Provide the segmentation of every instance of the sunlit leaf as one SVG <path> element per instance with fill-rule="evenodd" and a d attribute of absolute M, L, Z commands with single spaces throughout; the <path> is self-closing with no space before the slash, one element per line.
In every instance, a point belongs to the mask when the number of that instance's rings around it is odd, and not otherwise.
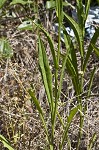
<path fill-rule="evenodd" d="M 21 22 L 23 23 L 19 25 L 18 28 L 18 29 L 23 30 L 33 30 L 33 25 L 31 20 L 26 20 L 28 21 Z"/>
<path fill-rule="evenodd" d="M 5 139 L 5 137 L 0 134 L 0 141 L 3 143 L 4 147 L 8 148 L 10 150 L 15 150 L 10 146 L 9 142 Z"/>
<path fill-rule="evenodd" d="M 49 9 L 55 7 L 55 1 L 47 1 L 46 4 L 46 9 Z"/>
<path fill-rule="evenodd" d="M 86 20 L 89 12 L 90 6 L 90 4 L 91 0 L 86 0 L 88 1 L 85 0 L 85 20 Z"/>
<path fill-rule="evenodd" d="M 28 0 L 27 1 L 21 0 L 13 0 L 10 4 L 10 5 L 14 5 L 18 4 L 25 5 L 30 3 L 34 3 L 32 1 Z"/>
<path fill-rule="evenodd" d="M 70 37 L 66 31 L 64 27 L 63 34 L 64 32 L 64 38 L 65 44 L 67 51 L 66 55 L 68 55 L 70 56 L 72 63 L 72 65 L 74 66 L 77 76 L 78 74 L 78 67 L 76 53 L 76 49 L 75 51 L 73 43 Z M 69 53 L 70 54 L 68 54 L 68 53 Z"/>
<path fill-rule="evenodd" d="M 55 69 L 58 69 L 58 63 L 56 58 L 54 45 L 53 41 L 51 37 L 47 31 L 42 27 L 38 24 L 34 22 L 34 23 L 44 34 L 47 38 L 49 45 L 52 55 Z"/>

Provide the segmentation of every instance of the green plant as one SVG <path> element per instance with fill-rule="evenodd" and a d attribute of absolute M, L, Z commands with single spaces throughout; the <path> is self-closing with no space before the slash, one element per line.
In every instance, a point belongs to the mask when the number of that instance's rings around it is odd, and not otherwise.
<path fill-rule="evenodd" d="M 58 46 L 56 50 L 54 46 L 54 42 L 52 39 L 50 35 L 43 26 L 36 21 L 34 20 L 39 20 L 38 17 L 38 7 L 39 6 L 35 5 L 35 10 L 37 13 L 37 18 L 33 20 L 29 18 L 29 19 L 23 22 L 19 27 L 19 29 L 28 30 L 32 30 L 37 28 L 38 40 L 38 45 L 37 45 L 39 52 L 39 66 L 43 83 L 44 85 L 47 97 L 47 101 L 49 108 L 49 115 L 51 119 L 50 123 L 51 125 L 50 127 L 51 133 L 49 133 L 49 127 L 47 126 L 46 115 L 43 109 L 40 105 L 38 100 L 35 94 L 34 89 L 30 89 L 29 92 L 30 95 L 32 100 L 36 106 L 36 107 L 38 111 L 46 134 L 47 140 L 50 150 L 54 150 L 55 148 L 54 143 L 57 118 L 57 116 L 63 129 L 63 133 L 59 144 L 59 150 L 62 150 L 66 140 L 68 143 L 69 148 L 71 144 L 71 142 L 68 135 L 70 126 L 76 113 L 79 113 L 80 122 L 79 129 L 77 149 L 78 150 L 80 145 L 82 135 L 84 119 L 84 116 L 86 112 L 86 103 L 84 106 L 82 102 L 84 90 L 84 77 L 88 63 L 91 54 L 93 49 L 99 57 L 98 50 L 95 45 L 96 42 L 99 35 L 98 36 L 99 30 L 99 28 L 97 28 L 95 33 L 90 42 L 87 52 L 86 53 L 84 48 L 85 26 L 85 21 L 86 21 L 90 5 L 90 0 L 86 1 L 85 6 L 85 10 L 83 7 L 82 0 L 76 0 L 77 4 L 77 9 L 78 23 L 74 20 L 63 11 L 63 5 L 65 6 L 69 5 L 73 8 L 74 7 L 70 4 L 66 2 L 66 3 L 61 0 L 57 0 L 53 1 L 53 0 L 47 2 L 47 6 L 48 10 L 50 8 L 55 9 L 58 20 L 59 25 L 58 32 Z M 65 124 L 58 110 L 59 102 L 61 102 L 61 93 L 63 81 L 64 80 L 65 70 L 66 70 L 71 78 L 72 82 L 75 92 L 75 96 L 77 100 L 77 105 L 73 107 L 70 111 L 66 121 Z M 79 52 L 79 56 L 80 58 L 78 63 L 78 61 L 74 43 L 71 39 L 70 35 L 66 32 L 65 27 L 63 24 L 63 18 L 66 18 L 68 23 L 69 23 L 74 32 L 76 40 L 76 44 L 78 45 L 77 52 Z M 52 57 L 53 61 L 53 64 L 50 64 L 49 63 L 48 57 L 46 53 L 46 47 L 44 41 L 43 39 L 42 41 L 42 34 L 43 32 L 43 36 L 46 40 L 48 42 Z M 90 95 L 91 88 L 96 68 L 94 68 L 91 74 L 86 97 L 86 101 Z M 63 31 L 65 50 L 66 48 L 65 54 L 61 54 L 61 45 L 62 47 L 61 38 L 61 30 Z M 14 0 L 11 4 L 15 5 L 18 3 L 22 5 L 26 5 L 27 1 L 18 1 Z M 91 149 L 92 146 L 95 138 L 96 138 L 96 135 L 94 134 L 89 144 L 88 149 Z M 54 74 L 50 68 L 50 65 L 52 65 L 52 67 L 54 71 Z M 62 64 L 60 68 L 60 65 L 60 61 L 62 61 Z M 2 50 L 4 50 L 4 46 L 2 46 Z M 80 66 L 79 68 L 78 64 L 79 62 Z M 9 51 L 7 51 L 7 56 Z M 3 55 L 5 54 L 3 51 Z"/>
<path fill-rule="evenodd" d="M 61 123 L 62 123 L 64 132 L 63 133 L 62 139 L 60 143 L 60 148 L 58 149 L 62 150 L 65 140 L 67 140 L 69 127 L 73 118 L 75 114 L 79 111 L 80 120 L 79 131 L 78 139 L 77 150 L 79 149 L 80 142 L 82 135 L 84 116 L 86 112 L 86 103 L 83 107 L 82 101 L 83 97 L 82 96 L 84 92 L 83 88 L 84 86 L 84 77 L 90 56 L 93 49 L 93 47 L 95 51 L 97 54 L 98 49 L 94 46 L 99 36 L 98 34 L 99 32 L 99 28 L 97 28 L 95 33 L 91 40 L 86 54 L 84 47 L 85 28 L 85 24 L 90 6 L 90 0 L 86 1 L 85 5 L 85 9 L 84 11 L 82 0 L 77 0 L 77 9 L 78 23 L 65 13 L 63 11 L 63 2 L 60 0 L 56 0 L 55 3 L 56 13 L 58 20 L 59 25 L 58 32 L 58 48 L 56 53 L 53 42 L 48 32 L 44 31 L 46 30 L 38 24 L 34 24 L 38 27 L 39 31 L 38 41 L 39 57 L 40 73 L 41 71 L 42 78 L 45 88 L 49 105 L 51 118 L 51 136 L 52 134 L 51 138 L 48 133 L 48 129 L 46 125 L 46 121 L 44 119 L 44 114 L 42 109 L 38 101 L 35 96 L 34 92 L 32 90 L 28 90 L 31 97 L 37 108 L 44 126 L 48 141 L 50 146 L 50 150 L 54 150 L 54 134 L 56 122 L 56 116 L 58 115 L 59 118 Z M 78 105 L 71 110 L 70 114 L 67 118 L 67 123 L 65 124 L 64 125 L 61 116 L 59 116 L 58 107 L 58 102 L 60 98 L 61 88 L 62 86 L 65 70 L 65 68 L 71 77 L 74 88 L 78 103 Z M 40 32 L 43 32 L 49 44 L 53 59 L 55 72 L 54 71 L 55 84 L 54 82 L 55 90 L 55 96 L 53 96 L 53 92 L 54 92 L 53 88 L 52 75 L 48 61 L 47 55 L 46 54 L 46 50 L 42 39 L 41 38 Z M 78 66 L 78 62 L 75 49 L 74 48 L 74 44 L 69 36 L 66 31 L 65 28 L 62 23 L 63 19 L 63 17 L 65 17 L 69 23 L 74 32 L 76 40 L 76 45 L 77 43 L 79 47 L 80 61 L 80 69 Z M 65 55 L 61 55 L 61 30 L 63 30 L 65 47 L 66 47 L 66 51 Z M 90 95 L 91 88 L 94 75 L 95 71 L 95 68 L 94 68 L 91 75 L 89 85 L 87 91 L 87 97 L 91 96 Z M 58 86 L 58 78 L 59 76 L 58 71 L 61 69 L 59 84 Z M 59 68 L 61 56 L 62 58 L 62 68 Z M 51 6 L 51 2 L 54 2 L 52 1 L 48 2 L 48 3 L 50 7 Z M 92 141 L 91 145 L 94 142 Z"/>
<path fill-rule="evenodd" d="M 5 139 L 5 137 L 0 134 L 0 141 L 3 143 L 4 147 L 8 148 L 10 150 L 15 150 L 10 146 L 9 142 Z"/>
<path fill-rule="evenodd" d="M 11 58 L 13 55 L 13 50 L 10 45 L 7 39 L 5 38 L 1 38 L 0 41 L 0 57 L 3 58 Z"/>

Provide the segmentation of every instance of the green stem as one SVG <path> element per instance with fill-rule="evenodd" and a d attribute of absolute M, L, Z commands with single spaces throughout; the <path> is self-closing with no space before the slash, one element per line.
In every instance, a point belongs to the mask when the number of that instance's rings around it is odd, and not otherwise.
<path fill-rule="evenodd" d="M 57 110 L 57 105 L 59 97 L 58 96 L 58 69 L 56 69 L 55 72 L 55 104 L 54 109 L 52 115 L 53 115 L 52 118 L 52 135 L 51 140 L 53 145 L 54 139 L 54 135 L 55 125 Z M 58 8 L 57 12 L 58 10 L 58 16 L 59 22 L 58 20 L 59 25 L 58 34 L 58 48 L 57 57 L 58 67 L 59 65 L 60 54 L 61 40 L 61 34 L 60 36 L 61 28 L 61 15 L 60 14 L 61 10 L 60 6 L 61 0 L 56 0 L 57 10 Z"/>

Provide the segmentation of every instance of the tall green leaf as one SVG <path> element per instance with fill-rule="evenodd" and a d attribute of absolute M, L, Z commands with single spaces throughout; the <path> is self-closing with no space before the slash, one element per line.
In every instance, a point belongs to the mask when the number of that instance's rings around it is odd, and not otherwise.
<path fill-rule="evenodd" d="M 52 84 L 52 75 L 48 61 L 47 55 L 46 54 L 44 45 L 39 35 L 39 60 L 40 72 L 41 70 L 42 77 L 44 84 L 48 100 L 49 104 L 50 105 L 52 110 L 53 110 L 53 99 Z"/>
<path fill-rule="evenodd" d="M 79 26 L 83 32 L 84 25 L 85 15 L 83 5 L 82 0 L 77 0 L 77 17 Z"/>
<path fill-rule="evenodd" d="M 54 46 L 53 40 L 52 39 L 48 32 L 42 27 L 38 24 L 34 22 L 33 22 L 44 34 L 47 38 L 49 45 L 52 55 L 55 69 L 58 69 L 59 65 L 58 67 L 58 63 L 56 57 Z"/>
<path fill-rule="evenodd" d="M 74 66 L 77 76 L 78 74 L 78 66 L 77 61 L 76 52 L 74 48 L 74 46 L 71 39 L 66 30 L 65 27 L 63 28 L 64 40 L 65 45 L 67 52 L 66 50 L 66 55 L 69 55 L 71 59 L 72 63 L 72 65 Z"/>
<path fill-rule="evenodd" d="M 69 16 L 65 13 L 64 14 L 64 15 L 69 23 L 74 32 L 76 38 L 79 45 L 79 49 L 82 59 L 84 54 L 83 43 L 83 39 L 82 34 L 83 36 L 82 32 L 83 32 L 80 28 L 79 26 L 73 18 Z"/>

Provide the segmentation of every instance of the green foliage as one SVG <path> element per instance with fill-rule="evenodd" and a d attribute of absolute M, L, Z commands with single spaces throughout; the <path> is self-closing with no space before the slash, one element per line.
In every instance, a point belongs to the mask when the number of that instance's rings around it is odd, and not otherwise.
<path fill-rule="evenodd" d="M 51 142 L 51 146 L 50 149 L 53 150 L 54 148 L 53 141 L 54 143 L 54 134 L 56 121 L 56 117 L 58 114 L 59 119 L 64 130 L 61 143 L 60 144 L 60 148 L 58 149 L 62 150 L 65 140 L 69 141 L 68 140 L 68 133 L 70 125 L 75 115 L 78 111 L 79 109 L 80 113 L 80 117 L 79 134 L 78 139 L 77 150 L 79 149 L 80 142 L 82 134 L 83 123 L 84 117 L 81 115 L 84 113 L 83 110 L 82 99 L 80 95 L 83 94 L 84 80 L 84 76 L 91 53 L 94 47 L 95 52 L 98 53 L 97 51 L 98 51 L 96 47 L 92 45 L 95 44 L 98 37 L 99 29 L 99 27 L 96 31 L 90 42 L 87 53 L 85 53 L 84 46 L 85 26 L 85 24 L 90 6 L 90 0 L 85 4 L 85 10 L 84 10 L 82 2 L 77 0 L 77 8 L 78 22 L 74 21 L 70 16 L 63 12 L 63 3 L 61 0 L 57 0 L 55 1 L 48 1 L 47 4 L 47 8 L 51 8 L 56 7 L 56 12 L 58 20 L 59 25 L 58 34 L 58 46 L 57 55 L 55 54 L 55 50 L 53 42 L 50 35 L 49 34 L 45 29 L 38 24 L 36 22 L 35 24 L 38 28 L 38 30 L 43 32 L 47 39 L 49 44 L 50 49 L 52 54 L 55 70 L 54 74 L 55 82 L 54 87 L 55 85 L 55 96 L 53 96 L 53 91 L 54 93 L 52 86 L 53 86 L 52 79 L 52 75 L 48 61 L 48 59 L 46 53 L 46 49 L 41 38 L 41 36 L 38 37 L 39 60 L 40 70 L 42 78 L 42 80 L 44 84 L 50 109 L 51 118 L 51 122 L 52 136 L 47 136 L 49 137 Z M 67 122 L 68 123 L 64 124 L 60 115 L 59 116 L 58 107 L 58 102 L 60 98 L 61 88 L 62 86 L 65 70 L 65 68 L 71 77 L 78 101 L 78 105 L 71 110 L 70 114 L 67 118 Z M 74 48 L 74 44 L 66 31 L 64 26 L 62 25 L 63 17 L 65 17 L 69 23 L 74 32 L 76 39 L 77 42 L 79 46 L 79 47 L 81 66 L 82 67 L 78 68 L 78 62 L 75 49 Z M 64 38 L 64 42 L 66 49 L 67 50 L 65 55 L 61 55 L 60 49 L 61 45 L 61 29 L 63 29 Z M 90 96 L 90 93 L 93 80 L 95 71 L 95 69 L 93 69 L 93 71 L 90 77 L 90 80 L 88 88 L 88 96 Z M 60 83 L 58 87 L 58 82 L 57 82 L 59 74 L 58 73 L 59 67 L 59 63 L 62 56 L 63 63 L 62 61 L 62 67 L 60 77 Z M 35 103 L 40 114 L 41 114 L 38 108 L 38 105 Z M 45 120 L 41 121 L 45 123 Z M 93 144 L 93 139 L 92 142 Z"/>
<path fill-rule="evenodd" d="M 13 51 L 8 41 L 6 40 L 8 39 L 2 38 L 0 40 L 0 57 L 5 58 L 11 58 L 13 55 Z"/>
<path fill-rule="evenodd" d="M 99 28 L 97 28 L 95 34 L 94 32 L 94 36 L 92 38 L 88 47 L 88 50 L 84 60 L 83 68 L 85 72 L 86 68 L 86 67 L 91 54 L 93 49 L 93 46 L 91 45 L 95 45 L 96 42 L 99 36 L 98 32 L 99 34 Z"/>
<path fill-rule="evenodd" d="M 5 137 L 0 134 L 0 141 L 3 143 L 4 147 L 8 148 L 8 150 L 15 150 L 10 146 L 9 142 L 5 139 Z"/>
<path fill-rule="evenodd" d="M 1 9 L 7 0 L 0 0 L 0 9 Z"/>
<path fill-rule="evenodd" d="M 68 135 L 70 126 L 77 112 L 79 112 L 79 118 L 80 118 L 78 142 L 77 146 L 77 150 L 79 149 L 80 142 L 82 135 L 83 124 L 84 116 L 81 114 L 85 114 L 84 109 L 82 109 L 86 106 L 83 106 L 82 100 L 82 96 L 84 91 L 84 76 L 86 72 L 89 59 L 94 48 L 95 53 L 99 58 L 99 50 L 95 45 L 96 42 L 99 36 L 99 28 L 97 28 L 95 33 L 90 42 L 87 52 L 85 52 L 84 46 L 85 28 L 85 24 L 88 14 L 90 6 L 90 0 L 88 0 L 85 4 L 85 9 L 84 11 L 82 0 L 76 0 L 77 4 L 77 10 L 78 22 L 77 22 L 63 11 L 63 6 L 69 6 L 73 8 L 74 8 L 71 4 L 67 2 L 63 2 L 62 0 L 54 0 L 56 1 L 50 0 L 52 1 L 47 1 L 46 6 L 47 9 L 55 9 L 58 20 L 59 25 L 58 32 L 58 43 L 57 50 L 54 46 L 54 41 L 51 36 L 42 25 L 37 22 L 38 18 L 34 19 L 28 19 L 26 18 L 18 27 L 18 29 L 23 30 L 29 30 L 33 31 L 37 29 L 38 38 L 38 42 L 37 44 L 39 53 L 39 66 L 43 84 L 44 84 L 45 89 L 47 98 L 47 102 L 50 110 L 49 115 L 51 119 L 51 123 L 50 121 L 51 127 L 50 126 L 51 134 L 49 133 L 49 129 L 46 123 L 45 114 L 45 113 L 40 105 L 40 104 L 34 93 L 34 89 L 31 89 L 28 91 L 30 96 L 38 111 L 46 134 L 48 145 L 49 143 L 50 150 L 54 150 L 55 149 L 54 144 L 56 125 L 57 119 L 58 118 L 63 129 L 63 133 L 62 138 L 60 144 L 59 150 L 62 150 L 64 146 L 65 141 L 66 141 L 71 145 Z M 64 123 L 60 114 L 58 110 L 58 104 L 61 100 L 61 93 L 62 85 L 64 80 L 65 70 L 66 70 L 69 75 L 70 75 L 75 92 L 75 96 L 77 97 L 77 105 L 73 107 L 70 111 L 68 116 L 66 122 Z M 0 38 L 0 57 L 7 58 L 11 58 L 13 55 L 13 51 L 9 43 L 6 39 L 2 38 L 1 40 Z M 65 29 L 65 26 L 63 25 L 63 21 L 64 17 L 70 25 L 74 32 L 76 40 L 76 44 L 78 45 L 79 58 L 79 62 L 78 60 L 75 48 L 74 49 L 75 46 L 71 38 L 68 34 Z M 43 36 L 49 44 L 49 48 L 51 52 L 53 63 L 52 67 L 54 71 L 53 74 L 49 64 L 50 64 L 46 52 L 46 47 L 44 41 L 43 39 L 42 41 L 42 34 L 43 32 Z M 94 68 L 90 76 L 90 79 L 87 91 L 87 98 L 90 96 L 93 80 L 96 68 Z M 19 4 L 24 5 L 34 3 L 31 1 L 17 0 L 13 0 L 10 4 L 10 5 L 14 5 Z M 65 50 L 66 48 L 65 54 L 61 54 L 61 29 L 63 31 Z M 4 146 L 11 150 L 12 150 L 9 144 L 3 136 L 0 136 L 0 140 L 3 142 Z M 92 138 L 88 147 L 90 150 L 92 146 L 96 138 L 96 137 L 95 133 Z M 0 7 L 1 9 L 6 1 L 6 0 L 2 1 L 0 1 Z M 36 6 L 37 18 L 38 16 L 38 6 Z M 60 68 L 60 61 L 62 61 L 62 65 Z M 79 68 L 79 63 L 81 64 Z"/>
<path fill-rule="evenodd" d="M 72 121 L 75 115 L 78 111 L 78 109 L 81 107 L 79 105 L 70 110 L 70 113 L 68 117 L 67 118 L 67 123 L 65 128 L 64 131 L 61 144 L 60 145 L 60 150 L 64 149 L 63 148 L 64 143 L 67 137 L 69 128 Z"/>
<path fill-rule="evenodd" d="M 96 138 L 97 138 L 96 133 L 94 133 L 89 143 L 88 150 L 92 150 L 93 143 L 95 142 Z"/>
<path fill-rule="evenodd" d="M 46 54 L 44 45 L 40 37 L 39 38 L 39 63 L 42 76 L 44 84 L 46 91 L 49 104 L 50 107 L 52 104 L 51 110 L 53 110 L 53 99 L 52 96 L 53 98 L 52 91 L 52 76 L 50 68 L 48 61 L 47 55 Z"/>
<path fill-rule="evenodd" d="M 26 20 L 28 21 L 21 22 L 23 23 L 19 25 L 18 28 L 20 30 L 33 30 L 33 28 L 32 21 L 30 20 Z"/>
<path fill-rule="evenodd" d="M 94 50 L 97 57 L 99 58 L 99 48 L 98 48 L 94 45 L 92 43 L 92 46 Z"/>
<path fill-rule="evenodd" d="M 22 5 L 31 4 L 33 2 L 29 0 L 25 1 L 27 0 L 14 0 L 9 4 L 12 5 L 21 4 Z"/>

